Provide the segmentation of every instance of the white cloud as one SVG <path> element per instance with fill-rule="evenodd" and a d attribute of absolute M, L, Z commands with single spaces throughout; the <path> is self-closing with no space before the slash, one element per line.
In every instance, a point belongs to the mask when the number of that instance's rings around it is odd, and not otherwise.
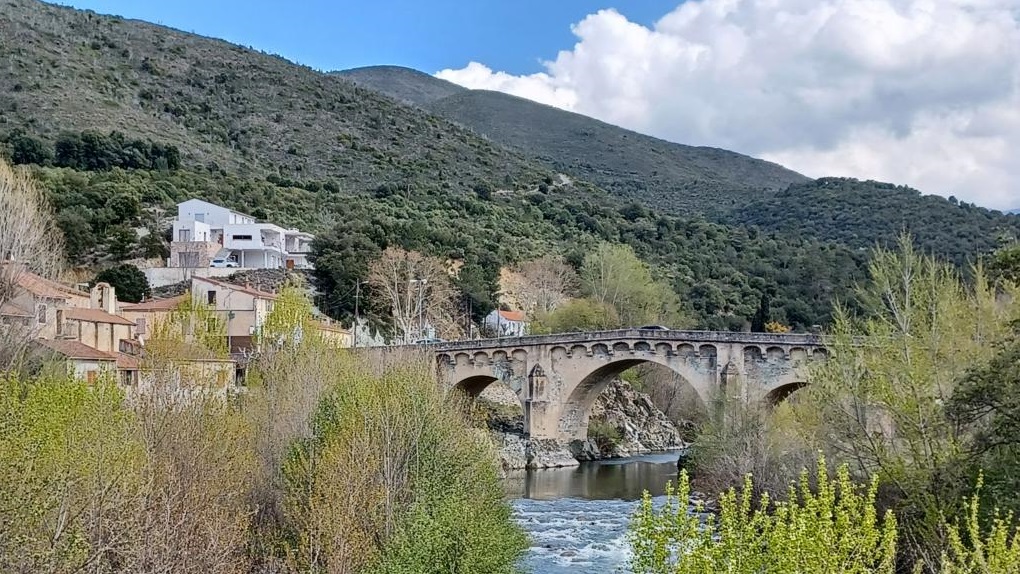
<path fill-rule="evenodd" d="M 770 159 L 812 176 L 843 175 L 889 181 L 998 208 L 1020 207 L 1020 0 L 692 0 L 682 4 L 649 28 L 632 22 L 615 10 L 601 10 L 572 26 L 578 42 L 544 65 L 544 73 L 516 77 L 473 62 L 461 69 L 440 71 L 437 76 L 471 88 L 498 90 L 596 117 L 625 127 L 681 143 L 718 146 Z"/>

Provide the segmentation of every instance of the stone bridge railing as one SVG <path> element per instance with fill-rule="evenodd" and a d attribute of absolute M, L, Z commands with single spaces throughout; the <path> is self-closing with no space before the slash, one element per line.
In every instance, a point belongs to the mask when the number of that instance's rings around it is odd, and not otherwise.
<path fill-rule="evenodd" d="M 606 331 L 562 333 L 557 334 L 468 340 L 430 344 L 426 347 L 438 353 L 479 349 L 562 345 L 576 343 L 630 340 L 688 342 L 693 343 L 723 343 L 757 345 L 791 345 L 811 347 L 826 347 L 829 337 L 815 334 L 791 334 L 757 333 L 717 331 L 628 329 Z"/>

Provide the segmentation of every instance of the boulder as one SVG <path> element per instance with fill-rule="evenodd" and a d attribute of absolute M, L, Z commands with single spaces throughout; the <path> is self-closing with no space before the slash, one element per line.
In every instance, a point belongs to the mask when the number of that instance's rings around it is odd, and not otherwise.
<path fill-rule="evenodd" d="M 596 424 L 600 422 L 616 428 L 620 434 L 620 439 L 613 449 L 607 454 L 611 457 L 630 456 L 644 453 L 682 448 L 686 446 L 676 425 L 652 403 L 646 394 L 636 391 L 628 382 L 616 378 L 596 400 L 592 410 L 591 420 Z"/>

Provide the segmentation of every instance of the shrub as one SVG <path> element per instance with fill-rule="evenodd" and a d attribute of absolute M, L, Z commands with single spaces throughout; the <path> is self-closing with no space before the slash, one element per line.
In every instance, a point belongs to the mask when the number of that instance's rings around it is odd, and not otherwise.
<path fill-rule="evenodd" d="M 791 486 L 787 501 L 776 503 L 771 513 L 767 494 L 755 507 L 752 479 L 748 476 L 740 493 L 732 488 L 721 496 L 718 516 L 710 516 L 704 524 L 697 508 L 692 514 L 688 506 L 690 487 L 686 473 L 682 471 L 677 489 L 669 488 L 664 507 L 656 509 L 650 496 L 646 494 L 633 520 L 629 537 L 634 556 L 632 564 L 634 571 L 641 574 L 727 572 L 733 574 L 767 572 L 771 574 L 798 573 L 892 573 L 895 567 L 896 523 L 891 512 L 879 521 L 875 505 L 877 481 L 873 480 L 866 490 L 851 483 L 847 467 L 842 465 L 831 480 L 823 458 L 818 464 L 815 489 L 807 472 L 802 473 L 799 489 Z"/>
<path fill-rule="evenodd" d="M 312 419 L 313 436 L 297 442 L 290 450 L 284 463 L 283 477 L 286 488 L 284 511 L 294 536 L 291 552 L 302 571 L 433 572 L 491 573 L 512 572 L 527 541 L 522 531 L 511 521 L 511 508 L 504 502 L 493 453 L 482 437 L 469 429 L 458 408 L 451 408 L 425 362 L 386 370 L 380 377 L 351 362 L 336 375 Z"/>
<path fill-rule="evenodd" d="M 1020 532 L 1014 524 L 1012 513 L 1001 516 L 997 510 L 992 513 L 991 528 L 983 535 L 979 519 L 980 510 L 978 497 L 976 493 L 968 502 L 962 524 L 948 525 L 948 547 L 941 557 L 941 574 L 1015 574 L 1020 571 Z M 979 479 L 977 492 L 980 492 L 981 480 Z"/>

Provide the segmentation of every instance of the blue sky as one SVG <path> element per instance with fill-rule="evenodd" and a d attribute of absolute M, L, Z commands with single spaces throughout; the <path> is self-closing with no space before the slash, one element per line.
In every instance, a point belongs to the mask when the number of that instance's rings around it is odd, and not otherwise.
<path fill-rule="evenodd" d="M 288 2 L 277 0 L 62 0 L 63 4 L 104 13 L 145 20 L 267 51 L 318 69 L 331 70 L 381 64 L 405 65 L 428 72 L 461 67 L 473 60 L 516 74 L 541 71 L 540 60 L 554 59 L 559 50 L 571 48 L 575 42 L 569 26 L 597 10 L 615 5 L 595 0 L 340 0 L 296 0 Z M 680 0 L 644 0 L 626 2 L 618 9 L 635 22 L 649 25 L 678 5 Z"/>

